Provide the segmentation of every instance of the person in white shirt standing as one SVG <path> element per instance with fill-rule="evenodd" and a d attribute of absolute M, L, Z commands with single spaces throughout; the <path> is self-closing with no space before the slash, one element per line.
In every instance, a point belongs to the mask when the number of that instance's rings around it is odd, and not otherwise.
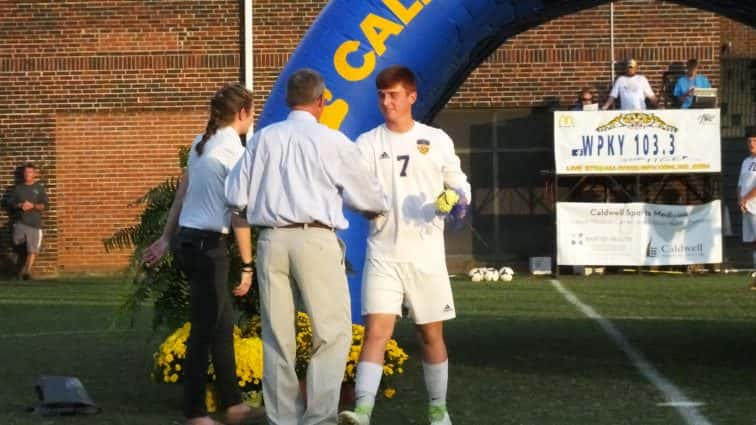
<path fill-rule="evenodd" d="M 637 73 L 638 66 L 637 61 L 633 59 L 629 59 L 626 63 L 626 74 L 618 77 L 613 86 L 606 102 L 602 107 L 602 110 L 606 110 L 612 107 L 618 98 L 620 101 L 621 110 L 646 110 L 646 98 L 653 105 L 657 105 L 657 99 L 646 77 Z"/>
<path fill-rule="evenodd" d="M 187 341 L 186 361 L 183 370 L 184 392 L 184 413 L 188 425 L 212 425 L 217 423 L 208 416 L 205 403 L 209 356 L 212 352 L 212 363 L 217 376 L 216 385 L 222 407 L 226 407 L 226 424 L 241 424 L 253 414 L 251 408 L 244 403 L 237 383 L 233 336 L 234 314 L 228 283 L 230 261 L 228 248 L 230 231 L 233 226 L 242 261 L 241 282 L 232 292 L 237 296 L 245 295 L 252 284 L 252 259 L 250 229 L 244 220 L 232 214 L 224 195 L 224 185 L 227 174 L 244 152 L 239 135 L 249 132 L 253 119 L 252 94 L 239 83 L 226 85 L 215 93 L 210 103 L 210 115 L 205 132 L 197 137 L 192 144 L 187 167 L 181 179 L 161 237 L 143 251 L 142 260 L 148 265 L 154 265 L 163 257 L 173 239 L 174 253 L 188 279 L 190 292 L 190 334 Z"/>
<path fill-rule="evenodd" d="M 242 158 L 230 173 L 226 182 L 226 196 L 230 204 L 238 208 L 247 208 L 247 222 L 261 229 L 257 239 L 256 259 L 261 305 L 264 364 L 263 394 L 267 418 L 271 425 L 307 425 L 336 424 L 340 389 L 352 340 L 351 311 L 343 245 L 334 231 L 346 229 L 349 224 L 343 213 L 343 203 L 358 211 L 373 215 L 387 211 L 388 203 L 380 185 L 357 148 L 346 136 L 317 122 L 325 108 L 324 81 L 316 71 L 303 69 L 295 72 L 287 81 L 286 102 L 292 110 L 286 120 L 267 126 L 256 133 Z M 295 297 L 301 300 L 312 326 L 312 355 L 307 369 L 306 406 L 299 388 L 296 372 Z"/>
<path fill-rule="evenodd" d="M 742 213 L 742 239 L 745 244 L 749 245 L 752 249 L 753 266 L 756 268 L 756 127 L 747 127 L 746 134 L 747 145 L 750 155 L 744 159 L 741 166 L 737 188 L 738 204 L 739 208 Z M 751 289 L 756 290 L 756 280 L 750 286 Z"/>
<path fill-rule="evenodd" d="M 430 399 L 429 418 L 432 425 L 448 425 L 452 423 L 446 408 L 446 394 L 448 378 L 448 357 L 443 335 L 443 321 L 455 318 L 454 302 L 446 265 L 444 242 L 444 217 L 436 212 L 435 198 L 447 188 L 458 190 L 464 203 L 470 200 L 470 186 L 462 169 L 451 138 L 443 131 L 413 120 L 412 107 L 418 97 L 415 76 L 408 67 L 393 66 L 383 70 L 376 78 L 378 106 L 386 122 L 362 135 L 355 141 L 391 199 L 391 210 L 387 215 L 375 217 L 371 222 L 362 287 L 362 310 L 366 325 L 366 336 L 357 368 L 355 411 L 345 411 L 340 414 L 340 424 L 368 425 L 383 371 L 384 352 L 394 330 L 396 319 L 405 307 L 415 322 L 422 351 L 425 382 Z"/>

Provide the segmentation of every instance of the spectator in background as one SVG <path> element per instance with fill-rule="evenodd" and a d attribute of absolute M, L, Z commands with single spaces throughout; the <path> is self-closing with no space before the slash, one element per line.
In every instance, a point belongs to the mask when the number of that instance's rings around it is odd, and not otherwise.
<path fill-rule="evenodd" d="M 33 163 L 27 162 L 23 167 L 23 181 L 15 186 L 10 196 L 8 203 L 17 213 L 13 228 L 13 244 L 17 247 L 17 251 L 23 255 L 25 252 L 25 260 L 18 263 L 23 264 L 18 272 L 19 279 L 27 280 L 31 278 L 31 273 L 36 257 L 40 251 L 42 240 L 42 213 L 48 205 L 48 198 L 44 187 L 38 182 L 37 169 Z"/>
<path fill-rule="evenodd" d="M 699 63 L 697 59 L 689 59 L 686 64 L 686 74 L 678 79 L 674 89 L 673 94 L 679 101 L 682 109 L 686 109 L 692 107 L 694 91 L 697 88 L 711 88 L 711 85 L 708 79 L 703 75 L 698 73 Z"/>
<path fill-rule="evenodd" d="M 607 100 L 601 109 L 606 110 L 612 107 L 618 98 L 620 101 L 620 110 L 646 110 L 646 99 L 654 106 L 657 104 L 657 98 L 645 76 L 637 73 L 638 63 L 633 59 L 629 59 L 626 63 L 626 74 L 618 77 L 614 84 Z"/>
<path fill-rule="evenodd" d="M 738 206 L 743 215 L 742 220 L 742 239 L 745 244 L 751 247 L 753 266 L 756 267 L 756 127 L 748 127 L 746 130 L 746 139 L 749 156 L 743 160 L 737 186 Z M 750 289 L 756 290 L 756 279 L 750 284 Z"/>
<path fill-rule="evenodd" d="M 576 103 L 571 107 L 570 111 L 581 111 L 585 109 L 587 105 L 592 105 L 595 103 L 593 99 L 592 89 L 589 87 L 584 87 L 579 93 Z"/>

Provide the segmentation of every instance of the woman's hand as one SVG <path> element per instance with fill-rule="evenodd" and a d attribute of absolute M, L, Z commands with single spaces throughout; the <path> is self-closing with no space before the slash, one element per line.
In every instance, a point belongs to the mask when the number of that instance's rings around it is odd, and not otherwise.
<path fill-rule="evenodd" d="M 169 243 L 163 236 L 154 242 L 142 252 L 142 263 L 149 267 L 155 265 L 165 254 L 168 248 Z"/>
<path fill-rule="evenodd" d="M 234 296 L 238 296 L 239 297 L 243 296 L 247 294 L 251 286 L 252 281 L 253 273 L 252 271 L 242 271 L 241 276 L 241 280 L 239 284 L 234 288 L 232 292 Z"/>

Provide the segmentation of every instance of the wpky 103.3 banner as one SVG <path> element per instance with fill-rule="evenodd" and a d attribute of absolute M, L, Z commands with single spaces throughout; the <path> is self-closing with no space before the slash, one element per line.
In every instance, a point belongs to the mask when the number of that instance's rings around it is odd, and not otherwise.
<path fill-rule="evenodd" d="M 561 265 L 676 265 L 722 263 L 721 201 L 716 200 L 706 204 L 690 206 L 678 205 L 664 205 L 641 203 L 557 203 L 557 263 Z"/>
<path fill-rule="evenodd" d="M 555 162 L 557 174 L 627 174 L 717 172 L 721 170 L 720 109 L 691 109 L 687 110 L 618 111 L 559 111 L 554 113 Z"/>

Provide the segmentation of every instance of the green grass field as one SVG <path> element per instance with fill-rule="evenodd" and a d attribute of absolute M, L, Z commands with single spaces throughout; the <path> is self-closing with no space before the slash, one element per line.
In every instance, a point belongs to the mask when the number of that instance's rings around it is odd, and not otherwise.
<path fill-rule="evenodd" d="M 512 283 L 482 284 L 458 281 L 454 283 L 459 317 L 445 327 L 451 365 L 448 403 L 455 425 L 545 424 L 687 424 L 675 408 L 657 405 L 665 400 L 661 392 L 634 367 L 633 363 L 597 323 L 580 312 L 553 287 L 549 279 L 517 278 Z M 0 424 L 107 424 L 152 425 L 180 424 L 180 387 L 154 384 L 148 379 L 152 353 L 165 333 L 152 334 L 149 308 L 139 315 L 133 328 L 124 320 L 116 320 L 116 311 L 127 285 L 113 277 L 26 282 L 0 282 Z M 704 403 L 697 410 L 710 424 L 756 424 L 756 291 L 748 291 L 746 276 L 631 276 L 561 278 L 562 285 L 610 321 L 651 366 L 692 401 Z M 89 417 L 39 418 L 22 410 L 35 402 L 33 384 L 40 373 L 78 376 L 104 413 Z M 377 402 L 373 424 L 425 424 L 425 391 L 411 323 L 401 322 L 396 337 L 412 356 L 393 400 Z"/>

